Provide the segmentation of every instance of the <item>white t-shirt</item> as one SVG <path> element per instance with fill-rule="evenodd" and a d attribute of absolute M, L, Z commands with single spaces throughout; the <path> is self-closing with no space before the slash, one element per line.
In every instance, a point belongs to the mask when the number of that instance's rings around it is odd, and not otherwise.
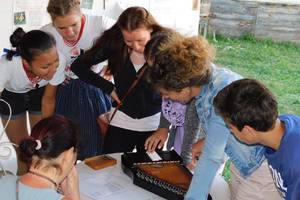
<path fill-rule="evenodd" d="M 70 77 L 74 79 L 78 78 L 70 69 L 72 62 L 80 55 L 80 51 L 89 49 L 93 44 L 93 43 L 103 32 L 111 27 L 115 22 L 115 20 L 104 16 L 89 15 L 85 15 L 85 22 L 82 33 L 81 37 L 77 43 L 73 46 L 68 46 L 64 41 L 62 37 L 51 23 L 41 28 L 41 30 L 45 31 L 53 35 L 57 43 L 57 47 L 60 52 L 66 57 L 67 61 L 67 65 L 65 69 L 66 76 Z M 101 70 L 102 65 L 94 66 L 93 71 L 97 73 Z"/>
<path fill-rule="evenodd" d="M 14 56 L 11 61 L 7 60 L 5 56 L 5 55 L 0 58 L 0 92 L 1 92 L 5 89 L 11 92 L 18 93 L 24 93 L 29 91 L 35 89 L 35 84 L 30 81 L 23 67 L 22 60 L 20 56 Z M 64 81 L 65 77 L 64 72 L 64 68 L 66 64 L 66 61 L 64 57 L 60 52 L 59 54 L 59 66 L 54 76 L 50 81 L 44 80 L 39 81 L 38 83 L 40 87 L 47 85 L 48 83 L 52 85 L 58 85 Z"/>

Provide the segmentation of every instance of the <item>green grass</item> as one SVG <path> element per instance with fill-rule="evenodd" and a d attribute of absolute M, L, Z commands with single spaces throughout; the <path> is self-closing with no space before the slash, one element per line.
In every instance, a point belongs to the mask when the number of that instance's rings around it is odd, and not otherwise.
<path fill-rule="evenodd" d="M 217 51 L 215 63 L 222 67 L 226 67 L 248 78 L 254 78 L 263 82 L 276 96 L 278 101 L 280 114 L 291 113 L 300 115 L 300 45 L 289 43 L 275 43 L 269 40 L 261 41 L 255 39 L 251 37 L 246 37 L 242 39 L 232 39 L 217 37 L 217 42 L 211 41 L 211 42 L 215 47 Z"/>
<path fill-rule="evenodd" d="M 210 41 L 216 49 L 216 58 L 215 63 L 219 66 L 228 68 L 248 78 L 254 78 L 263 82 L 276 96 L 278 101 L 279 111 L 280 114 L 292 113 L 300 116 L 300 45 L 289 43 L 275 43 L 269 40 L 259 41 L 250 36 L 240 39 L 230 39 L 221 37 L 217 37 L 217 41 Z M 229 162 L 227 162 L 223 174 L 226 181 L 230 180 Z"/>

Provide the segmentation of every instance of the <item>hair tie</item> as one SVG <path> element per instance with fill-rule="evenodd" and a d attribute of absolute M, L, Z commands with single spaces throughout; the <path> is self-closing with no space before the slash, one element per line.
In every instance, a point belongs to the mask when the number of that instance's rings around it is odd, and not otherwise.
<path fill-rule="evenodd" d="M 37 144 L 37 147 L 36 145 L 35 150 L 37 150 L 41 149 L 42 145 L 40 140 L 35 140 Z"/>

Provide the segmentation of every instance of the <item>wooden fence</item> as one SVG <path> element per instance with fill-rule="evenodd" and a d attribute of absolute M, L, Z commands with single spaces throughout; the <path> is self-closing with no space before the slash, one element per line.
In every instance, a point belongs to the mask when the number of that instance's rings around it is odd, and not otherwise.
<path fill-rule="evenodd" d="M 211 7 L 211 11 L 209 23 L 210 27 L 218 34 L 231 37 L 240 37 L 246 34 L 251 34 L 260 39 L 271 39 L 275 41 L 288 41 L 298 43 L 300 44 L 300 3 L 280 3 L 256 1 L 251 0 L 247 1 L 243 0 L 212 0 Z"/>

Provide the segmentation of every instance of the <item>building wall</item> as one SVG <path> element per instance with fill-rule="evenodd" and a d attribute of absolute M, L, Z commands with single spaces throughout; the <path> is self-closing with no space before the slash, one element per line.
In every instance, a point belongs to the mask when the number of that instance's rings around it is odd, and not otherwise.
<path fill-rule="evenodd" d="M 84 12 L 99 15 L 106 15 L 111 17 L 117 19 L 120 13 L 125 9 L 130 6 L 142 6 L 149 10 L 154 16 L 158 22 L 165 26 L 173 28 L 182 33 L 186 35 L 197 35 L 198 31 L 199 15 L 199 11 L 197 5 L 193 5 L 200 0 L 188 0 L 190 1 L 182 0 L 95 0 L 91 10 L 89 9 L 83 9 Z M 1 26 L 0 39 L 0 56 L 2 53 L 3 48 L 10 48 L 9 36 L 11 35 L 13 31 L 16 27 L 13 23 L 13 5 L 15 0 L 1 0 L 0 13 L 0 22 Z M 47 12 L 45 10 L 45 16 L 43 16 L 43 24 L 49 23 L 50 19 Z M 43 9 L 47 10 L 46 9 L 46 3 Z M 18 0 L 20 1 L 24 1 L 26 4 L 26 0 Z M 33 28 L 37 29 L 39 26 Z M 26 32 L 29 30 L 25 28 Z"/>
<path fill-rule="evenodd" d="M 276 41 L 289 41 L 297 43 L 300 43 L 300 1 L 286 1 L 281 0 L 280 3 L 269 0 L 266 2 L 262 0 L 256 1 L 248 0 L 250 1 L 240 0 L 212 0 L 210 26 L 215 30 L 217 34 L 221 34 L 225 36 L 234 37 L 240 37 L 246 34 L 253 34 L 255 37 L 263 39 L 272 39 Z"/>
<path fill-rule="evenodd" d="M 0 55 L 2 54 L 2 50 L 5 46 L 5 48 L 9 48 L 10 46 L 9 37 L 12 32 L 13 26 L 13 18 L 12 14 L 13 6 L 13 1 L 11 0 L 1 0 L 0 13 L 0 21 L 1 25 L 0 38 Z"/>

